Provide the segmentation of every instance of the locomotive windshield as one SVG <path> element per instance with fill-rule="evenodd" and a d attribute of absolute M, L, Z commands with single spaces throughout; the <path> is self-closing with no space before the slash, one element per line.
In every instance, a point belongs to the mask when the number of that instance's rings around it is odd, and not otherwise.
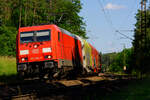
<path fill-rule="evenodd" d="M 34 42 L 48 41 L 50 40 L 50 30 L 42 30 L 38 31 L 34 31 L 22 32 L 20 34 L 20 41 L 21 43 Z"/>

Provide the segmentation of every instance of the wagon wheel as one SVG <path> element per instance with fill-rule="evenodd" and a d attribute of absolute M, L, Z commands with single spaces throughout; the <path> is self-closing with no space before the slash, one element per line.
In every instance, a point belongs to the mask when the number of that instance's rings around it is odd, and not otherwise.
<path fill-rule="evenodd" d="M 67 73 L 65 72 L 64 68 L 61 69 L 60 78 L 63 79 L 67 77 Z"/>
<path fill-rule="evenodd" d="M 25 78 L 25 72 L 23 71 L 19 71 L 18 73 L 18 77 L 21 78 Z"/>

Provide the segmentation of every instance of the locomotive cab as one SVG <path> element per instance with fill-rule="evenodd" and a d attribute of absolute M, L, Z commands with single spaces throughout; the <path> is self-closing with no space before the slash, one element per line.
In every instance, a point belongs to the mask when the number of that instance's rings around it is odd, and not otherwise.
<path fill-rule="evenodd" d="M 17 56 L 17 70 L 21 75 L 28 74 L 26 75 L 33 74 L 46 73 L 44 72 L 48 71 L 53 68 L 55 64 L 57 64 L 58 63 L 54 61 L 53 56 L 53 50 L 51 38 L 53 30 L 52 26 L 48 25 L 50 26 L 39 27 L 41 26 L 24 27 L 20 28 L 17 37 Z"/>

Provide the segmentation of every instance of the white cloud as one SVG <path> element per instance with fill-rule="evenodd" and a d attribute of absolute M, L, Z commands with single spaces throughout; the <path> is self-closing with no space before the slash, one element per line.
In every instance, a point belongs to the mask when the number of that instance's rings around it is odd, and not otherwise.
<path fill-rule="evenodd" d="M 113 3 L 108 3 L 105 7 L 105 9 L 116 10 L 121 9 L 126 7 L 122 5 L 111 4 Z"/>

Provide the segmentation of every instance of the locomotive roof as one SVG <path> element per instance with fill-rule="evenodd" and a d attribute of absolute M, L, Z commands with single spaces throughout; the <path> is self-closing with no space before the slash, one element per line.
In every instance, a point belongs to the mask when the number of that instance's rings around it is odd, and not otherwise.
<path fill-rule="evenodd" d="M 76 39 L 78 39 L 77 36 L 66 30 L 60 27 L 59 28 L 63 33 L 68 35 Z"/>
<path fill-rule="evenodd" d="M 75 35 L 68 31 L 60 27 L 59 28 L 63 33 L 68 35 L 76 39 L 80 40 L 84 40 L 87 41 L 81 37 L 77 35 Z M 96 50 L 96 48 L 92 46 L 89 42 L 87 42 L 92 48 Z"/>
<path fill-rule="evenodd" d="M 87 41 L 81 37 L 77 35 L 75 35 L 68 31 L 60 27 L 59 28 L 63 33 L 68 35 L 72 37 L 81 41 L 83 40 Z M 95 47 L 94 47 L 88 42 L 87 42 L 91 47 L 97 51 Z"/>

